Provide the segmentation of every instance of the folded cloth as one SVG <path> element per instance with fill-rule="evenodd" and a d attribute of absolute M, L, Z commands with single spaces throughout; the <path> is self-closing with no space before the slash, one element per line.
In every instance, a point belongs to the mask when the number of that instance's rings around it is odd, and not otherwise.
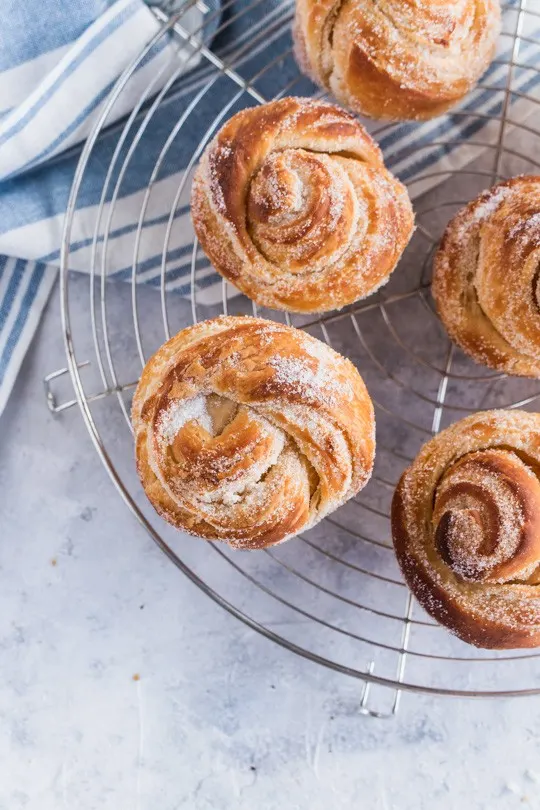
<path fill-rule="evenodd" d="M 3 29 L 0 55 L 0 415 L 37 325 L 58 272 L 63 217 L 80 146 L 91 130 L 119 76 L 160 30 L 161 23 L 142 0 L 44 0 L 15 4 L 8 0 L 0 0 L 0 17 Z M 187 70 L 201 73 L 201 54 L 192 46 L 164 36 L 141 62 L 107 121 L 110 126 L 127 115 L 152 81 L 155 93 L 175 75 L 180 76 L 184 62 Z M 196 41 L 204 19 L 204 38 L 211 39 L 220 22 L 219 0 L 204 0 L 204 4 L 188 0 L 185 4 L 189 8 L 182 18 L 182 26 Z M 96 170 L 94 187 L 99 183 L 100 171 Z"/>
<path fill-rule="evenodd" d="M 92 265 L 112 279 L 132 280 L 158 287 L 163 271 L 168 289 L 189 294 L 193 232 L 187 223 L 190 170 L 214 126 L 244 105 L 271 99 L 277 91 L 311 95 L 315 90 L 308 80 L 299 77 L 290 48 L 291 0 L 223 0 L 222 15 L 217 0 L 185 0 L 180 35 L 162 37 L 154 47 L 148 47 L 160 26 L 155 13 L 137 0 L 41 0 L 38 14 L 33 0 L 23 4 L 0 0 L 4 41 L 0 56 L 0 407 L 1 412 L 57 274 L 65 210 L 82 143 L 103 110 L 120 73 L 147 47 L 147 52 L 110 111 L 103 133 L 94 146 L 77 199 L 77 211 L 70 233 L 69 267 L 86 273 Z M 511 107 L 511 122 L 505 132 L 534 113 L 540 89 L 540 48 L 537 44 L 538 15 L 518 15 L 511 8 L 505 16 L 505 30 L 512 34 L 519 25 L 522 38 L 518 53 L 510 36 L 501 36 L 500 53 L 483 81 L 456 113 L 423 124 L 405 123 L 382 127 L 372 122 L 367 126 L 377 134 L 390 168 L 408 184 L 415 198 L 476 158 L 485 144 L 495 144 L 501 133 L 500 115 Z M 211 304 L 221 296 L 220 285 L 203 256 L 196 260 L 198 301 Z M 125 117 L 133 109 L 133 125 L 125 142 L 118 147 Z M 143 117 L 160 89 L 168 90 L 149 120 Z M 111 159 L 129 156 L 125 171 L 120 172 L 121 159 L 110 171 Z M 215 69 L 214 56 L 228 67 L 228 76 Z M 165 258 L 163 248 L 166 233 L 170 236 Z M 164 157 L 156 173 L 156 160 L 163 151 Z M 105 212 L 98 218 L 101 202 L 105 201 Z M 171 210 L 175 228 L 168 229 Z M 110 182 L 104 196 L 105 178 Z"/>

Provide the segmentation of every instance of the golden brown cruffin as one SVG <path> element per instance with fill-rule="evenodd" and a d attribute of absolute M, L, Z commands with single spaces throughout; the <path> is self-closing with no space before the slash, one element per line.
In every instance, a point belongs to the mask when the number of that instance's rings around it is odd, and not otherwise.
<path fill-rule="evenodd" d="M 185 329 L 165 343 L 146 364 L 133 401 L 132 412 L 138 472 L 147 495 L 157 512 L 175 527 L 210 540 L 222 540 L 237 548 L 259 548 L 281 542 L 298 532 L 312 526 L 360 490 L 371 476 L 375 446 L 373 405 L 360 375 L 350 362 L 310 335 L 282 324 L 251 317 L 220 317 Z"/>
<path fill-rule="evenodd" d="M 500 27 L 500 6 L 498 0 L 379 0 L 297 0 L 294 30 L 297 60 L 302 70 L 323 88 L 332 92 L 336 99 L 353 110 L 376 119 L 428 119 L 444 113 L 469 92 L 487 68 L 493 58 Z"/>
<path fill-rule="evenodd" d="M 493 369 L 510 374 L 536 378 L 540 377 L 540 300 L 539 277 L 540 253 L 540 176 L 522 176 L 502 183 L 485 192 L 458 213 L 449 224 L 435 258 L 432 290 L 439 315 L 450 336 L 463 350 L 477 361 Z"/>
<path fill-rule="evenodd" d="M 395 492 L 392 509 L 392 532 L 397 557 L 409 587 L 427 612 L 465 641 L 480 647 L 502 649 L 540 646 L 540 414 L 502 410 L 479 413 L 459 421 L 428 442 L 402 477 Z"/>
<path fill-rule="evenodd" d="M 414 219 L 406 188 L 386 170 L 379 148 L 352 115 L 331 104 L 301 98 L 288 98 L 242 111 L 229 120 L 206 149 L 194 178 L 191 201 L 192 220 L 200 243 L 217 270 L 259 305 L 298 312 L 317 312 L 340 308 L 370 294 L 386 282 L 412 235 Z"/>

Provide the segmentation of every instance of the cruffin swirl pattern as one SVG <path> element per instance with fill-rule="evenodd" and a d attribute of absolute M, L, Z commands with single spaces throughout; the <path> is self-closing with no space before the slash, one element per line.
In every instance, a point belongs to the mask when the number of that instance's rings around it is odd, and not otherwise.
<path fill-rule="evenodd" d="M 147 363 L 135 394 L 132 411 L 138 469 L 145 491 L 156 510 L 174 526 L 208 539 L 225 541 L 239 548 L 257 548 L 278 543 L 317 522 L 357 492 L 370 477 L 374 456 L 374 412 L 366 387 L 353 365 L 326 345 L 307 334 L 287 326 L 255 318 L 225 316 L 190 327 L 169 340 Z"/>
<path fill-rule="evenodd" d="M 350 0 L 346 3 L 335 0 L 297 0 L 294 26 L 297 58 L 301 68 L 319 85 L 332 92 L 339 101 L 354 110 L 374 118 L 401 119 L 425 119 L 440 115 L 466 95 L 487 68 L 493 56 L 500 27 L 500 6 L 498 0 L 408 0 Z"/>
<path fill-rule="evenodd" d="M 540 176 L 521 176 L 500 184 L 485 192 L 458 213 L 449 224 L 435 258 L 432 290 L 439 314 L 450 336 L 460 347 L 477 361 L 494 369 L 511 374 L 536 378 L 540 377 L 540 299 L 539 278 L 540 256 Z"/>
<path fill-rule="evenodd" d="M 284 310 L 315 313 L 341 307 L 371 293 L 386 282 L 408 242 L 413 230 L 412 208 L 405 188 L 385 168 L 380 150 L 354 117 L 332 104 L 301 98 L 288 98 L 242 111 L 230 119 L 206 149 L 194 178 L 191 202 L 192 218 L 199 241 L 218 271 L 258 304 Z"/>
<path fill-rule="evenodd" d="M 407 582 L 422 605 L 431 615 L 466 641 L 481 647 L 497 649 L 540 646 L 540 415 L 517 411 L 490 411 L 473 415 L 453 425 L 427 443 L 401 478 L 394 497 L 392 511 L 392 532 L 397 556 Z"/>

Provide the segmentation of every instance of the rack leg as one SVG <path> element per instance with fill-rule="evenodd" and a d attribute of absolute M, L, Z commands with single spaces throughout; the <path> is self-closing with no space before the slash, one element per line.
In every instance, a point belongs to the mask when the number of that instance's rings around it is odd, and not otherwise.
<path fill-rule="evenodd" d="M 44 377 L 43 382 L 47 407 L 52 414 L 56 415 L 72 407 L 77 404 L 77 399 L 72 399 L 59 403 L 53 389 L 52 384 L 55 380 L 69 374 L 69 369 L 65 367 L 52 372 Z M 120 392 L 137 386 L 137 380 L 123 385 L 107 389 L 103 391 L 92 394 L 86 397 L 86 402 L 92 402 L 103 399 L 112 394 Z M 77 365 L 79 369 L 87 367 L 91 365 L 90 361 L 85 361 Z"/>

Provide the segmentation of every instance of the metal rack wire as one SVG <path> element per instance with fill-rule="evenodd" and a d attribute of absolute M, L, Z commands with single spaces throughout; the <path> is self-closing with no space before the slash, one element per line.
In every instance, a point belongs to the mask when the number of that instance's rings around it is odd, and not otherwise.
<path fill-rule="evenodd" d="M 258 309 L 222 281 L 220 297 L 207 296 L 217 279 L 203 257 L 186 217 L 191 173 L 205 145 L 226 118 L 240 108 L 290 94 L 317 93 L 293 64 L 290 34 L 292 4 L 286 0 L 269 8 L 262 0 L 248 0 L 239 8 L 229 0 L 221 6 L 217 39 L 208 35 L 218 16 L 203 3 L 191 1 L 175 14 L 153 8 L 161 30 L 126 70 L 111 93 L 80 158 L 67 211 L 62 260 L 61 301 L 68 367 L 45 378 L 48 406 L 56 413 L 78 402 L 94 445 L 115 485 L 134 514 L 171 561 L 216 602 L 258 632 L 310 660 L 363 681 L 358 711 L 378 717 L 395 715 L 403 690 L 462 696 L 506 696 L 540 694 L 538 653 L 491 653 L 471 649 L 434 624 L 408 594 L 393 557 L 387 516 L 394 486 L 402 470 L 425 440 L 465 413 L 490 407 L 535 407 L 540 389 L 533 381 L 511 380 L 475 366 L 451 346 L 434 313 L 429 292 L 430 259 L 448 217 L 469 197 L 508 174 L 539 171 L 540 110 L 533 81 L 523 83 L 523 75 L 540 79 L 540 47 L 523 30 L 528 17 L 540 19 L 540 10 L 523 1 L 505 6 L 504 55 L 496 60 L 496 76 L 480 85 L 486 100 L 473 111 L 465 106 L 454 113 L 470 120 L 472 158 L 457 170 L 426 171 L 409 183 L 413 197 L 421 189 L 426 192 L 417 201 L 417 231 L 397 273 L 381 294 L 344 310 L 317 317 L 285 316 L 287 322 L 309 331 L 348 355 L 359 367 L 375 400 L 378 423 L 378 456 L 373 482 L 356 498 L 309 533 L 278 548 L 246 553 L 181 537 L 158 519 L 143 497 L 133 470 L 129 411 L 132 388 L 151 351 L 183 325 L 223 312 L 260 314 L 281 319 L 281 313 Z M 115 139 L 91 236 L 88 315 L 95 356 L 82 356 L 79 346 L 83 325 L 72 317 L 74 281 L 70 270 L 78 203 L 98 136 L 105 131 Z M 122 250 L 131 258 L 127 284 L 110 284 L 118 276 L 110 261 L 118 205 L 134 154 L 151 146 L 154 156 L 143 188 L 138 191 L 139 219 Z M 167 36 L 183 46 L 178 65 L 161 88 L 159 74 L 153 78 L 127 120 L 113 127 L 106 126 L 133 73 Z M 166 165 L 179 143 L 196 143 L 179 179 L 167 192 L 167 215 L 157 223 L 152 204 L 165 193 Z M 160 289 L 150 293 L 144 283 L 146 234 L 153 227 L 161 227 L 162 251 L 150 284 Z M 245 14 L 254 17 L 248 33 L 226 52 L 212 45 Z M 153 124 L 164 104 L 180 105 L 175 126 L 156 145 Z M 76 398 L 59 404 L 54 393 L 58 377 L 70 372 Z M 439 145 L 451 154 L 452 132 L 417 145 L 412 127 L 409 152 Z M 190 32 L 182 25 L 185 9 L 194 5 L 205 15 L 199 30 Z M 177 78 L 198 59 L 205 64 L 191 77 Z M 170 273 L 180 254 L 187 259 L 181 274 Z M 383 126 L 373 132 L 383 142 L 391 127 Z M 400 157 L 389 145 L 386 156 Z"/>

